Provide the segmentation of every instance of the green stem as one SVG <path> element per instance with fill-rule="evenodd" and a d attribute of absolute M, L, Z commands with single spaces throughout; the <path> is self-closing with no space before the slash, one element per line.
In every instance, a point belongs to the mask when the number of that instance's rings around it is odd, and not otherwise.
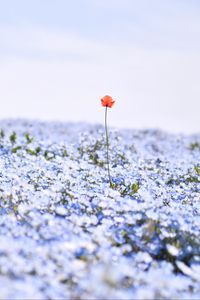
<path fill-rule="evenodd" d="M 106 105 L 105 114 L 105 124 L 106 140 L 106 146 L 107 162 L 108 177 L 109 179 L 110 187 L 112 187 L 112 182 L 110 174 L 109 158 L 109 139 L 108 135 L 107 122 L 107 108 L 108 108 Z"/>

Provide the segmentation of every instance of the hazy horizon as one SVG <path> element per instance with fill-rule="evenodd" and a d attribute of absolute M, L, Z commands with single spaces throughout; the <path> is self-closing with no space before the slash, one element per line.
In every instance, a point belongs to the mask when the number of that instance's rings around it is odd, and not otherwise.
<path fill-rule="evenodd" d="M 0 80 L 1 84 L 0 95 L 1 102 L 0 119 L 15 118 L 84 122 L 104 124 L 104 110 L 100 103 L 100 98 L 106 94 L 111 95 L 117 103 L 109 112 L 109 125 L 124 128 L 157 128 L 173 132 L 193 133 L 200 132 L 199 116 L 200 102 L 200 87 L 199 83 L 200 67 L 200 41 L 198 37 L 200 33 L 200 5 L 199 1 L 173 0 L 165 1 L 153 0 L 149 1 L 145 0 L 138 1 L 130 0 L 82 0 L 72 1 L 57 0 L 42 1 L 8 0 L 1 3 L 0 16 Z"/>

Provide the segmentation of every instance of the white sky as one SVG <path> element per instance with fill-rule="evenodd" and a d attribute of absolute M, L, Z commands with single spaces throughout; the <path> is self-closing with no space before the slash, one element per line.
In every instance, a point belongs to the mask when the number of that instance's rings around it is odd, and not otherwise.
<path fill-rule="evenodd" d="M 106 94 L 112 95 L 117 104 L 109 112 L 109 124 L 113 126 L 135 128 L 159 127 L 166 130 L 178 132 L 200 132 L 199 112 L 200 104 L 200 1 L 196 0 L 89 0 L 28 0 L 5 0 L 0 1 L 0 118 L 20 117 L 42 119 L 73 121 L 85 121 L 95 123 L 103 123 L 104 117 L 103 109 L 100 105 L 100 98 Z"/>

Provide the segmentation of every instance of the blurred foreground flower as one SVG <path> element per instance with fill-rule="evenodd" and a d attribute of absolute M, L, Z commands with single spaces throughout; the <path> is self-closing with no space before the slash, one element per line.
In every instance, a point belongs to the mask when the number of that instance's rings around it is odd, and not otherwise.
<path fill-rule="evenodd" d="M 107 107 L 112 108 L 113 104 L 114 106 L 115 101 L 113 101 L 112 97 L 107 95 L 105 96 L 101 99 L 101 103 L 105 108 L 105 125 L 106 139 L 106 143 L 107 163 L 108 177 L 109 179 L 110 187 L 113 187 L 113 185 L 110 174 L 109 157 L 109 141 L 107 125 Z"/>

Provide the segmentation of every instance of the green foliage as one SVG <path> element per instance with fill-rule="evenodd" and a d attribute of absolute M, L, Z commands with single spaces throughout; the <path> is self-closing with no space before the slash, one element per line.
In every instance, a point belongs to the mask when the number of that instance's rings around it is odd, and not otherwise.
<path fill-rule="evenodd" d="M 102 149 L 104 145 L 102 141 L 100 140 L 96 140 L 95 142 L 90 144 L 78 147 L 77 149 L 81 158 L 85 157 L 84 156 L 88 158 L 89 156 L 89 162 L 100 167 L 103 167 L 105 163 L 100 159 L 99 155 L 99 151 L 102 150 Z"/>
<path fill-rule="evenodd" d="M 140 186 L 139 182 L 136 182 L 125 186 L 124 184 L 120 184 L 114 183 L 112 182 L 110 186 L 110 187 L 119 191 L 122 196 L 127 196 L 125 195 L 133 196 L 133 195 L 138 193 Z"/>
<path fill-rule="evenodd" d="M 37 156 L 41 151 L 41 149 L 38 145 L 38 147 L 36 147 L 35 151 Z"/>
<path fill-rule="evenodd" d="M 134 183 L 127 187 L 126 190 L 128 190 L 128 193 L 127 194 L 131 196 L 132 196 L 138 192 L 139 188 L 140 187 L 139 182 L 135 182 L 137 183 Z"/>
<path fill-rule="evenodd" d="M 124 166 L 130 163 L 129 162 L 129 161 L 126 156 L 125 153 L 123 153 L 118 151 L 117 150 L 114 154 L 113 164 L 115 165 L 119 165 Z"/>
<path fill-rule="evenodd" d="M 131 186 L 132 194 L 134 194 L 138 192 L 139 188 L 140 187 L 139 182 L 135 182 L 137 183 L 133 183 Z"/>
<path fill-rule="evenodd" d="M 5 136 L 5 134 L 3 130 L 1 128 L 0 133 L 0 138 L 4 138 Z"/>
<path fill-rule="evenodd" d="M 200 182 L 198 178 L 195 176 L 191 176 L 193 175 L 189 176 L 186 180 L 188 181 L 186 182 L 193 183 L 199 183 Z"/>
<path fill-rule="evenodd" d="M 200 168 L 196 165 L 195 164 L 194 169 L 195 171 L 198 176 L 200 176 Z"/>
<path fill-rule="evenodd" d="M 36 156 L 40 153 L 41 149 L 39 146 L 34 149 L 36 150 L 30 149 L 31 148 L 26 149 L 26 152 L 32 155 L 35 155 Z"/>
<path fill-rule="evenodd" d="M 24 135 L 26 139 L 27 143 L 28 144 L 32 143 L 34 139 L 33 137 L 30 137 L 29 133 L 25 133 Z"/>
<path fill-rule="evenodd" d="M 29 148 L 27 149 L 26 150 L 27 153 L 32 155 L 36 155 L 36 154 L 35 150 Z"/>
<path fill-rule="evenodd" d="M 116 184 L 111 181 L 110 183 L 110 187 L 113 189 L 117 188 L 116 187 Z"/>
<path fill-rule="evenodd" d="M 190 148 L 191 150 L 200 149 L 200 147 L 199 143 L 195 142 L 194 142 L 190 144 Z"/>
<path fill-rule="evenodd" d="M 48 159 L 48 151 L 46 150 L 45 149 L 44 154 L 45 159 L 49 160 Z"/>
<path fill-rule="evenodd" d="M 17 153 L 18 149 L 19 150 L 23 148 L 21 146 L 17 146 L 13 148 L 12 148 L 11 152 L 13 153 Z"/>
<path fill-rule="evenodd" d="M 92 143 L 85 146 L 81 146 L 77 148 L 78 151 L 81 157 L 81 158 L 85 155 L 83 154 L 93 155 L 96 153 L 98 152 L 96 151 L 102 150 L 102 149 L 104 145 L 102 141 L 96 140 L 92 145 Z"/>
<path fill-rule="evenodd" d="M 67 157 L 68 155 L 67 150 L 65 148 L 63 151 L 63 157 Z"/>
<path fill-rule="evenodd" d="M 133 224 L 126 224 L 120 231 L 118 227 L 115 232 L 111 238 L 112 245 L 119 247 L 123 244 L 129 244 L 131 247 L 129 251 L 126 255 L 130 256 L 132 254 L 139 252 L 147 252 L 154 259 L 158 261 L 167 261 L 171 263 L 174 268 L 174 272 L 181 272 L 177 267 L 176 262 L 177 260 L 182 262 L 189 266 L 196 260 L 198 261 L 200 254 L 199 240 L 198 236 L 184 230 L 182 230 L 180 225 L 173 223 L 163 226 L 161 220 L 156 220 L 146 217 L 145 214 Z M 142 231 L 141 237 L 138 239 L 133 238 L 139 227 L 141 233 Z M 175 255 L 169 250 L 168 245 L 172 246 L 176 249 L 177 253 Z"/>
<path fill-rule="evenodd" d="M 169 178 L 166 182 L 167 185 L 179 185 L 181 181 L 180 180 L 180 179 Z"/>
<path fill-rule="evenodd" d="M 197 177 L 200 176 L 200 169 L 197 164 L 196 166 L 195 164 L 194 169 L 194 171 L 192 170 L 188 170 L 188 173 L 179 177 L 180 178 L 172 178 L 174 177 L 169 178 L 166 182 L 166 184 L 171 186 L 174 185 L 178 185 L 182 182 L 193 183 L 200 183 L 200 179 Z M 193 172 L 195 171 L 195 173 Z"/>
<path fill-rule="evenodd" d="M 94 164 L 99 166 L 102 167 L 104 166 L 104 162 L 99 159 L 99 155 L 96 153 L 91 153 L 89 157 L 90 161 Z"/>
<path fill-rule="evenodd" d="M 11 143 L 14 144 L 16 142 L 17 136 L 16 132 L 13 132 L 10 136 L 9 138 Z"/>
<path fill-rule="evenodd" d="M 55 156 L 55 154 L 46 150 L 44 152 L 44 156 L 46 160 L 50 160 L 54 158 Z"/>

